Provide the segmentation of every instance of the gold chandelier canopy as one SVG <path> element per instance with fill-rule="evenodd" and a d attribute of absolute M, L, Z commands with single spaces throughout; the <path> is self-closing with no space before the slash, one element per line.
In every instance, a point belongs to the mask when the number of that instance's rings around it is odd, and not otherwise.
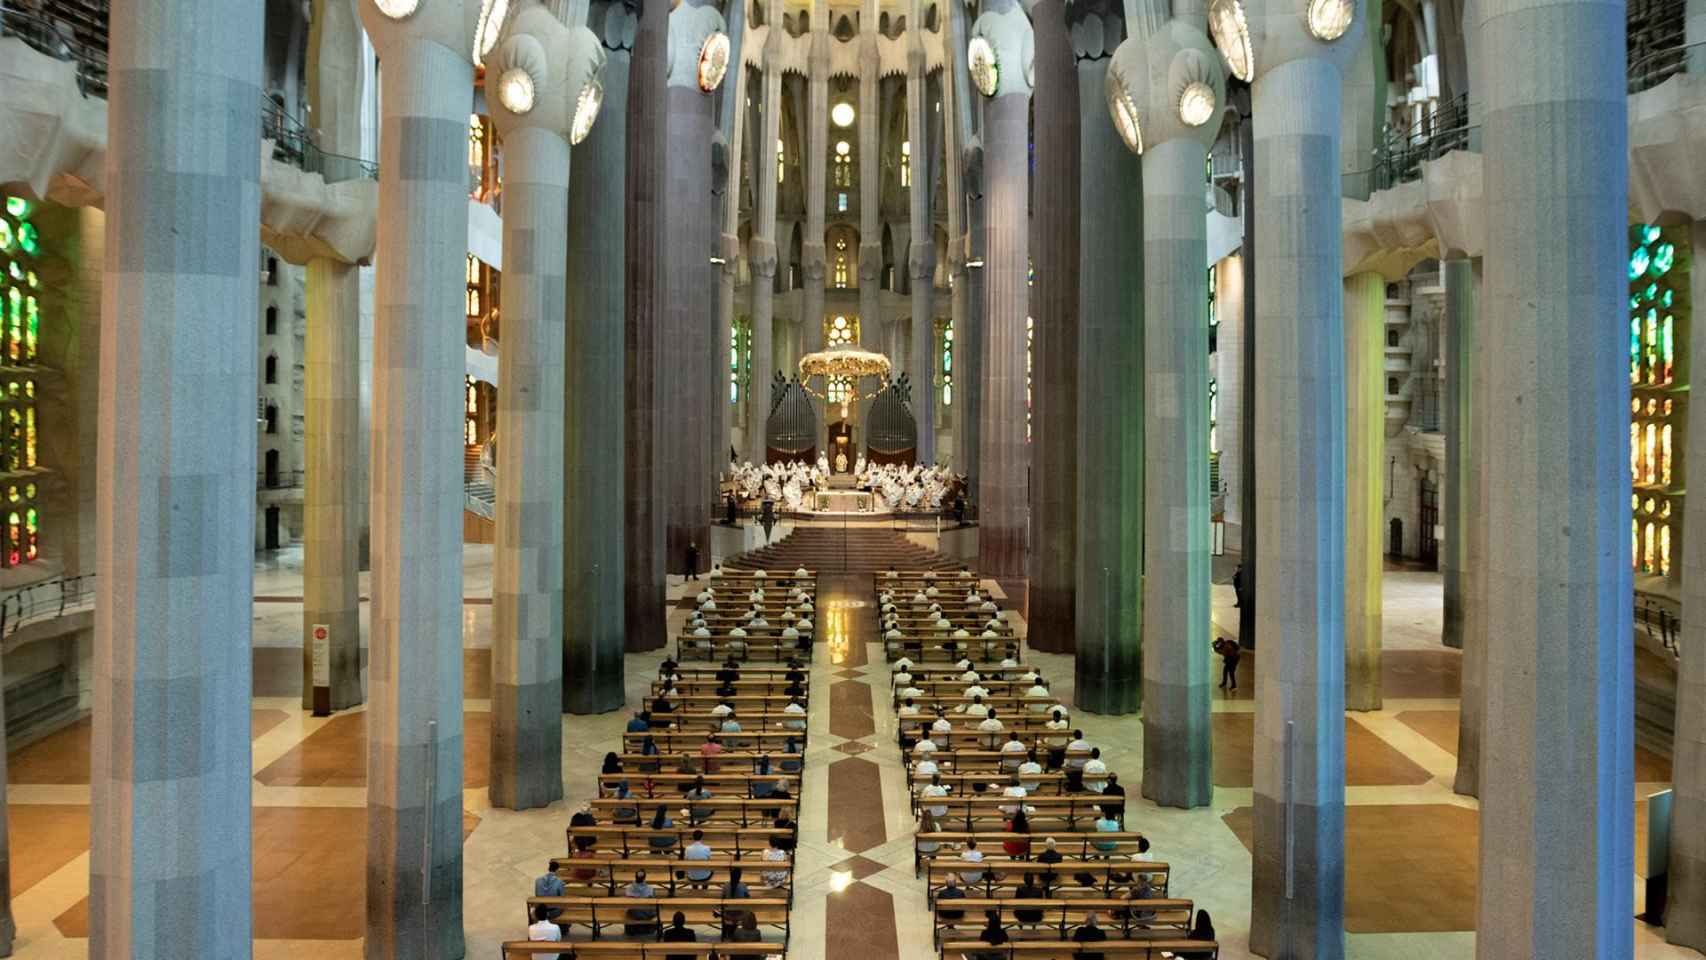
<path fill-rule="evenodd" d="M 819 399 L 828 400 L 829 384 L 835 380 L 845 378 L 847 393 L 842 402 L 844 414 L 849 403 L 868 398 L 858 392 L 858 383 L 861 378 L 878 377 L 882 384 L 871 396 L 887 387 L 892 368 L 890 360 L 882 354 L 851 348 L 837 348 L 809 353 L 801 358 L 798 365 L 800 384 L 807 393 Z M 815 377 L 823 378 L 825 388 L 821 391 L 812 388 L 810 381 Z"/>

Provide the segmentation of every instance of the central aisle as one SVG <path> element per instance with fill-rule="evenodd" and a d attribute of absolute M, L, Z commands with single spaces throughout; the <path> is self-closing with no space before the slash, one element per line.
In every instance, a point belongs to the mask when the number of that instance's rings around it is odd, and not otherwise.
<path fill-rule="evenodd" d="M 817 644 L 812 665 L 812 690 L 829 692 L 811 699 L 805 807 L 801 816 L 795 899 L 795 934 L 789 954 L 802 960 L 880 960 L 934 956 L 923 889 L 912 876 L 912 822 L 890 701 L 890 674 L 881 650 L 870 574 L 825 574 L 819 575 Z"/>

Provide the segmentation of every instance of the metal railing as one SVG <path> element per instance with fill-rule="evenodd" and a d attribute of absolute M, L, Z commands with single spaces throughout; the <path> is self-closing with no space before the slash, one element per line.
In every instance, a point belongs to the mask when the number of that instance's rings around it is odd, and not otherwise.
<path fill-rule="evenodd" d="M 314 144 L 309 130 L 269 98 L 263 98 L 262 115 L 262 137 L 273 142 L 273 157 L 307 172 L 320 174 L 327 183 L 359 179 L 378 179 L 378 166 L 376 162 L 326 152 Z"/>
<path fill-rule="evenodd" d="M 1406 131 L 1389 130 L 1375 152 L 1374 163 L 1369 173 L 1370 193 L 1419 179 L 1421 163 L 1458 150 L 1474 149 L 1478 125 L 1471 124 L 1469 102 L 1465 94 L 1448 101 L 1442 102 L 1423 124 Z"/>
<path fill-rule="evenodd" d="M 24 586 L 0 598 L 0 637 L 10 636 L 26 625 L 92 609 L 95 598 L 95 577 L 92 573 L 79 576 L 55 578 Z"/>
<path fill-rule="evenodd" d="M 83 42 L 69 25 L 43 13 L 0 6 L 0 36 L 16 37 L 34 49 L 52 58 L 75 64 L 78 87 L 83 96 L 105 98 L 107 94 L 107 51 Z"/>
<path fill-rule="evenodd" d="M 304 481 L 304 470 L 279 470 L 269 474 L 263 470 L 257 473 L 256 489 L 260 491 L 265 490 L 277 490 L 302 488 Z"/>
<path fill-rule="evenodd" d="M 1676 656 L 1680 654 L 1679 642 L 1681 623 L 1680 609 L 1673 601 L 1637 591 L 1634 598 L 1634 626 L 1638 630 L 1644 627 L 1648 635 L 1656 637 L 1664 648 Z"/>
<path fill-rule="evenodd" d="M 1648 51 L 1637 58 L 1632 56 L 1628 66 L 1628 81 L 1627 92 L 1632 95 L 1656 87 L 1679 73 L 1688 72 L 1691 64 L 1697 64 L 1696 69 L 1706 71 L 1706 40 L 1692 43 L 1680 44 Z"/>

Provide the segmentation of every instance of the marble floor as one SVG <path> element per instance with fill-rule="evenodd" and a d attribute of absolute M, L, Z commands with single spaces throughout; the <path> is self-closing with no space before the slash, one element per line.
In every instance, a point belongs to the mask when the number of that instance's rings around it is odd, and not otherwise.
<path fill-rule="evenodd" d="M 1477 805 L 1451 792 L 1457 717 L 1457 653 L 1439 647 L 1440 583 L 1435 574 L 1393 569 L 1386 578 L 1385 706 L 1380 711 L 1347 715 L 1347 954 L 1365 960 L 1467 960 L 1473 956 Z M 934 957 L 922 882 L 912 875 L 912 830 L 869 577 L 825 577 L 820 584 L 820 649 L 814 663 L 790 957 L 800 960 L 873 960 Z M 361 956 L 365 784 L 363 711 L 313 719 L 290 697 L 257 697 L 252 711 L 255 958 L 353 960 Z M 489 958 L 522 930 L 522 901 L 548 857 L 563 852 L 563 828 L 577 804 L 594 794 L 593 773 L 625 723 L 624 713 L 563 718 L 567 802 L 522 813 L 490 808 L 485 788 L 490 641 L 490 547 L 470 544 L 465 555 L 465 791 L 464 910 L 468 956 Z M 1227 960 L 1248 958 L 1250 765 L 1253 712 L 1246 656 L 1239 692 L 1215 701 L 1215 792 L 1212 806 L 1187 812 L 1142 803 L 1136 789 L 1142 758 L 1139 719 L 1080 715 L 1075 719 L 1130 788 L 1131 821 L 1173 867 L 1172 889 L 1213 913 Z M 89 727 L 86 721 L 11 755 L 8 806 L 18 957 L 51 960 L 87 957 Z M 256 565 L 255 644 L 278 651 L 276 669 L 291 669 L 301 622 L 300 552 L 287 550 Z M 1647 754 L 1637 759 L 1637 874 L 1645 869 L 1645 796 L 1667 785 L 1668 763 Z M 1702 957 L 1662 943 L 1661 933 L 1637 923 L 1637 956 L 1649 960 Z M 1073 671 L 1066 655 L 1028 654 L 1069 704 Z M 628 657 L 628 705 L 638 704 L 662 651 Z M 1225 633 L 1237 631 L 1230 587 L 1215 586 L 1215 623 Z M 683 586 L 671 584 L 670 630 L 684 620 Z M 1005 603 L 1022 632 L 1022 595 Z"/>

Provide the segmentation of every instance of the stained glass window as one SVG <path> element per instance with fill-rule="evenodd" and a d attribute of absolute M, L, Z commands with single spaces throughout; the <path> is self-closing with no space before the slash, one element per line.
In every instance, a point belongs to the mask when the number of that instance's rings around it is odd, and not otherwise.
<path fill-rule="evenodd" d="M 746 317 L 736 317 L 732 323 L 729 350 L 730 380 L 730 405 L 738 404 L 750 386 L 751 374 L 751 319 Z"/>
<path fill-rule="evenodd" d="M 951 408 L 953 401 L 954 352 L 954 329 L 951 321 L 938 320 L 937 325 L 940 348 L 940 367 L 939 374 L 941 385 L 941 403 L 944 408 Z"/>
<path fill-rule="evenodd" d="M 1686 231 L 1647 224 L 1630 227 L 1630 253 L 1626 265 L 1629 292 L 1630 466 L 1633 485 L 1632 560 L 1636 574 L 1663 576 L 1672 574 L 1671 529 L 1674 490 L 1683 434 L 1675 429 L 1674 419 L 1684 412 L 1688 393 L 1676 360 L 1678 350 L 1685 347 L 1690 315 L 1688 298 L 1691 252 L 1685 243 Z"/>
<path fill-rule="evenodd" d="M 44 306 L 44 295 L 34 262 L 43 252 L 46 241 L 33 218 L 37 205 L 23 197 L 5 196 L 0 221 L 0 473 L 10 474 L 4 480 L 9 513 L 4 530 L 0 530 L 0 565 L 12 566 L 38 559 L 40 552 L 38 507 L 35 503 L 36 483 L 24 478 L 39 468 L 36 365 Z"/>

